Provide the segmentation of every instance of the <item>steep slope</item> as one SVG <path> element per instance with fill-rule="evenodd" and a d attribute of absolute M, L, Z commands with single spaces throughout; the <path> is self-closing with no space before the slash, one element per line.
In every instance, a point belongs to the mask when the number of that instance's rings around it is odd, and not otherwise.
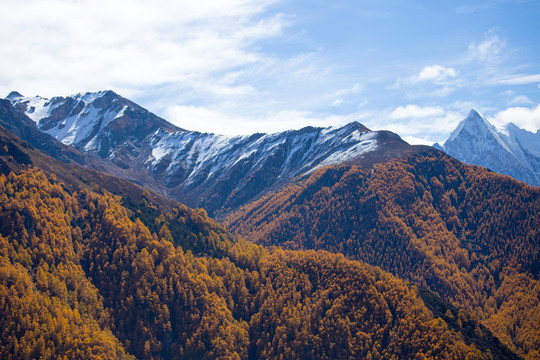
<path fill-rule="evenodd" d="M 168 194 L 177 199 L 185 199 L 187 203 L 202 206 L 212 214 L 219 214 L 247 203 L 272 189 L 278 188 L 298 176 L 306 175 L 322 166 L 345 162 L 372 156 L 383 151 L 385 143 L 396 144 L 395 148 L 408 146 L 399 137 L 383 132 L 372 132 L 359 123 L 352 123 L 339 128 L 307 128 L 275 134 L 257 134 L 247 137 L 228 138 L 220 135 L 181 132 L 172 134 L 159 133 L 152 136 L 152 156 L 146 165 L 169 186 Z"/>
<path fill-rule="evenodd" d="M 37 129 L 36 123 L 23 114 L 17 111 L 12 105 L 10 101 L 4 99 L 0 99 L 0 126 L 10 131 L 23 140 L 29 142 L 32 146 L 49 155 L 63 162 L 84 164 L 86 160 L 83 154 L 71 147 L 67 147 L 55 139 Z"/>
<path fill-rule="evenodd" d="M 522 129 L 511 123 L 506 125 L 500 132 L 480 114 L 474 108 L 452 133 L 443 146 L 436 144 L 435 146 L 461 161 L 467 163 L 486 167 L 499 173 L 509 175 L 519 180 L 524 181 L 534 186 L 540 186 L 540 131 L 532 133 Z"/>
<path fill-rule="evenodd" d="M 0 175 L 0 324 L 0 357 L 5 358 L 129 358 L 160 359 L 207 358 L 216 359 L 311 359 L 470 358 L 488 358 L 489 352 L 468 344 L 441 319 L 435 319 L 414 290 L 403 282 L 373 267 L 324 252 L 269 251 L 251 243 L 230 241 L 220 226 L 212 221 L 202 212 L 183 208 L 155 218 L 152 223 L 159 227 L 159 233 L 153 233 L 137 218 L 137 214 L 147 211 L 145 203 L 134 213 L 120 205 L 119 199 L 107 193 L 98 194 L 87 190 L 67 191 L 64 186 L 34 168 L 18 174 Z M 168 228 L 183 228 L 201 243 L 213 244 L 223 251 L 223 256 L 197 256 L 175 244 L 185 242 L 180 238 L 174 238 Z M 508 351 L 508 358 L 518 358 Z"/>
<path fill-rule="evenodd" d="M 95 93 L 78 94 L 68 97 L 57 97 L 50 99 L 40 97 L 26 98 L 15 92 L 10 93 L 7 98 L 15 107 L 37 123 L 39 129 L 67 145 L 72 145 L 86 152 L 97 153 L 102 157 L 115 158 L 115 149 L 120 146 L 139 148 L 142 140 L 151 132 L 161 129 L 168 131 L 176 131 L 180 129 L 151 113 L 134 103 L 110 91 L 102 91 Z M 120 166 L 121 161 L 117 160 Z"/>
<path fill-rule="evenodd" d="M 322 249 L 345 254 L 349 258 L 365 261 L 437 293 L 445 300 L 456 306 L 464 308 L 491 330 L 505 344 L 529 359 L 537 359 L 540 355 L 540 283 L 539 277 L 540 241 L 540 190 L 481 168 L 465 165 L 436 150 L 427 147 L 399 159 L 369 167 L 351 165 L 328 167 L 320 170 L 298 185 L 289 187 L 247 206 L 230 216 L 227 222 L 230 229 L 264 245 L 278 245 L 291 249 Z"/>
<path fill-rule="evenodd" d="M 67 164 L 36 149 L 29 143 L 23 140 L 7 129 L 0 125 L 0 172 L 7 175 L 12 171 L 18 172 L 25 169 L 29 166 L 34 166 L 42 170 L 48 175 L 53 175 L 60 181 L 73 188 L 92 188 L 97 184 L 114 194 L 133 201 L 138 202 L 146 196 L 151 203 L 166 212 L 179 204 L 178 203 L 155 193 L 150 195 L 146 189 L 129 181 L 116 177 L 75 164 Z M 47 137 L 41 145 L 52 139 L 55 150 L 54 154 L 71 154 L 80 155 L 79 152 L 60 143 L 45 134 L 37 133 Z M 11 118 L 9 125 L 14 123 Z M 89 159 L 83 157 L 85 161 Z"/>
<path fill-rule="evenodd" d="M 111 91 L 49 99 L 39 97 L 27 98 L 13 92 L 8 98 L 17 109 L 32 118 L 40 129 L 65 144 L 72 145 L 87 154 L 94 154 L 104 161 L 90 166 L 136 182 L 162 194 L 192 206 L 203 206 L 211 215 L 219 215 L 255 199 L 270 190 L 278 188 L 298 176 L 306 175 L 320 167 L 368 157 L 373 158 L 397 155 L 409 146 L 396 135 L 386 132 L 373 132 L 356 122 L 340 127 L 323 129 L 309 127 L 296 131 L 289 131 L 281 133 L 231 137 L 187 131 L 177 128 Z"/>

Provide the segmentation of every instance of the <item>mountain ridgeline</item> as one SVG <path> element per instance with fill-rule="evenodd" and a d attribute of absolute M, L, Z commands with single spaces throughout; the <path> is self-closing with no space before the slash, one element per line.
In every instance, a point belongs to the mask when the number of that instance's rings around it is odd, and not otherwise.
<path fill-rule="evenodd" d="M 211 215 L 222 215 L 259 197 L 270 190 L 276 189 L 286 184 L 296 177 L 303 176 L 319 167 L 355 160 L 377 161 L 381 158 L 397 156 L 410 146 L 394 134 L 384 131 L 371 131 L 357 122 L 340 127 L 326 129 L 309 127 L 300 130 L 271 134 L 256 134 L 248 136 L 224 136 L 183 130 L 150 113 L 141 107 L 111 91 L 47 99 L 39 97 L 27 98 L 13 91 L 8 97 L 19 116 L 27 116 L 37 124 L 37 128 L 64 144 L 73 146 L 88 157 L 87 166 L 125 178 L 187 205 L 204 207 Z"/>

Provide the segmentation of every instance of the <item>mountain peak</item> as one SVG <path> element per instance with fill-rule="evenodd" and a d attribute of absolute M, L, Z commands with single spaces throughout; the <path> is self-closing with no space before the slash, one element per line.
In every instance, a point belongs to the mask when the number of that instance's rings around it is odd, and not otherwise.
<path fill-rule="evenodd" d="M 467 118 L 472 117 L 474 117 L 483 118 L 483 114 L 482 116 L 479 111 L 475 108 L 472 108 L 469 112 Z"/>
<path fill-rule="evenodd" d="M 149 134 L 160 128 L 170 131 L 176 131 L 180 129 L 111 90 L 93 92 L 79 93 L 65 97 L 60 96 L 47 99 L 38 96 L 26 98 L 12 92 L 8 100 L 21 111 L 35 122 L 40 130 L 50 135 L 66 145 L 72 145 L 79 149 L 96 152 L 102 157 L 112 156 L 114 146 L 129 140 L 137 142 Z"/>
<path fill-rule="evenodd" d="M 357 121 L 353 121 L 343 126 L 346 128 L 348 128 L 354 131 L 355 130 L 357 130 L 361 132 L 371 132 L 371 130 L 359 122 Z"/>
<path fill-rule="evenodd" d="M 495 128 L 487 121 L 483 115 L 478 112 L 474 107 L 469 112 L 466 118 L 460 122 L 455 130 L 451 134 L 445 144 L 453 141 L 459 136 L 462 131 L 468 132 L 472 134 L 485 133 L 487 132 L 492 133 L 496 133 Z"/>
<path fill-rule="evenodd" d="M 474 123 L 479 125 L 481 124 L 488 127 L 491 127 L 491 125 L 481 113 L 474 108 L 472 108 L 469 112 L 467 116 L 464 120 L 465 123 Z"/>
<path fill-rule="evenodd" d="M 7 97 L 8 100 L 16 99 L 18 98 L 22 98 L 23 96 L 23 95 L 16 91 L 12 91 L 12 93 L 11 91 Z"/>
<path fill-rule="evenodd" d="M 472 109 L 465 119 L 461 121 L 442 147 L 436 147 L 466 163 L 487 167 L 497 172 L 509 175 L 533 185 L 538 185 L 540 181 L 540 174 L 536 169 L 540 168 L 540 158 L 539 135 L 529 132 L 510 123 L 498 129 L 487 121 L 476 109 Z"/>

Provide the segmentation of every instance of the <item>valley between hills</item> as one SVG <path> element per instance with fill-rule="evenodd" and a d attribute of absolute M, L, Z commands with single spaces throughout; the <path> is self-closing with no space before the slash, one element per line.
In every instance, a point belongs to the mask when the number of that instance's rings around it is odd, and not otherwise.
<path fill-rule="evenodd" d="M 392 132 L 371 130 L 357 122 L 334 128 L 308 128 L 280 133 L 230 137 L 188 131 L 175 126 L 113 92 L 105 91 L 50 99 L 25 97 L 15 92 L 0 101 L 0 317 L 1 359 L 96 359 L 540 359 L 540 188 L 476 165 L 468 165 L 434 147 L 410 145 Z M 535 144 L 532 140 L 518 171 L 534 181 Z M 511 141 L 532 138 L 522 134 Z"/>

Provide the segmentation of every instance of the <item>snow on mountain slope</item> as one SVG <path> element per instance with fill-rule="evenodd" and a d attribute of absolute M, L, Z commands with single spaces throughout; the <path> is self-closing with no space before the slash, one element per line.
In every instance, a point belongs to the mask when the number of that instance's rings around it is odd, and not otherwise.
<path fill-rule="evenodd" d="M 263 166 L 270 157 L 281 157 L 277 178 L 284 176 L 288 178 L 291 172 L 295 175 L 311 170 L 318 165 L 330 165 L 350 160 L 366 152 L 375 150 L 377 145 L 376 134 L 357 123 L 352 123 L 344 127 L 326 128 L 307 128 L 297 131 L 290 131 L 274 134 L 260 134 L 231 137 L 206 133 L 188 132 L 169 133 L 160 129 L 150 137 L 152 152 L 145 164 L 150 169 L 164 169 L 165 173 L 171 176 L 180 173 L 188 173 L 184 184 L 189 185 L 199 178 L 210 180 L 226 172 L 230 168 L 241 166 L 241 164 L 250 163 L 250 168 L 255 170 Z"/>
<path fill-rule="evenodd" d="M 460 122 L 443 146 L 434 145 L 457 159 L 466 163 L 486 167 L 494 171 L 511 176 L 519 180 L 524 181 L 534 186 L 540 186 L 540 131 L 533 133 L 519 128 L 510 122 L 499 131 L 474 109 Z"/>
<path fill-rule="evenodd" d="M 98 152 L 103 157 L 111 155 L 110 151 L 112 146 L 125 141 L 129 138 L 142 138 L 137 132 L 141 127 L 145 130 L 162 127 L 175 131 L 179 129 L 154 115 L 132 102 L 119 96 L 111 91 L 102 91 L 95 93 L 79 94 L 67 97 L 55 97 L 50 100 L 39 96 L 33 97 L 25 97 L 13 91 L 8 97 L 12 104 L 37 123 L 39 129 L 67 145 L 72 145 L 81 150 L 89 152 Z"/>
<path fill-rule="evenodd" d="M 322 166 L 337 164 L 361 159 L 368 154 L 383 150 L 382 143 L 390 142 L 398 147 L 408 145 L 396 135 L 385 132 L 373 132 L 356 122 L 339 127 L 321 128 L 310 127 L 273 134 L 256 134 L 248 136 L 227 136 L 183 130 L 152 114 L 136 104 L 110 91 L 46 99 L 39 97 L 28 98 L 14 92 L 7 97 L 15 107 L 36 122 L 39 129 L 66 144 L 72 145 L 87 154 L 99 157 L 104 170 L 134 181 L 191 206 L 203 206 L 211 213 L 240 206 L 268 191 L 283 185 L 300 175 L 307 174 Z"/>

